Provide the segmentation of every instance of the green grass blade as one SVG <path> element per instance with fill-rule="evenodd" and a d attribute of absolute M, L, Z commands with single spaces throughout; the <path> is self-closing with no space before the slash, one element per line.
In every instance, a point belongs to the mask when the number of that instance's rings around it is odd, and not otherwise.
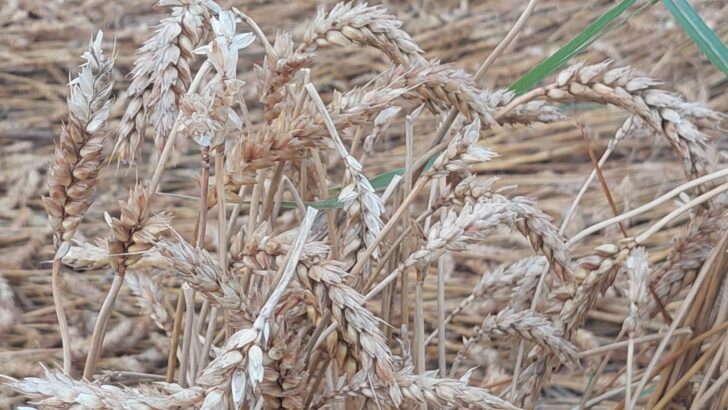
<path fill-rule="evenodd" d="M 687 0 L 662 0 L 669 11 L 681 27 L 705 55 L 714 66 L 728 76 L 728 48 L 720 39 L 706 24 L 700 16 Z"/>
<path fill-rule="evenodd" d="M 510 85 L 510 89 L 519 94 L 526 92 L 540 82 L 546 77 L 554 72 L 603 34 L 606 28 L 635 3 L 635 0 L 624 0 L 603 14 L 580 33 L 570 41 L 541 63 L 529 71 L 514 83 Z"/>

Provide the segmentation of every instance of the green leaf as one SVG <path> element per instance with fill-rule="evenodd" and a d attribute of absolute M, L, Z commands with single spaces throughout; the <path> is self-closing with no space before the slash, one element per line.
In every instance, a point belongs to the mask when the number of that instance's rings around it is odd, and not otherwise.
<path fill-rule="evenodd" d="M 669 11 L 681 27 L 705 55 L 714 66 L 728 76 L 728 49 L 716 34 L 706 24 L 700 16 L 687 0 L 662 0 Z"/>
<path fill-rule="evenodd" d="M 636 0 L 623 0 L 618 4 L 595 20 L 585 29 L 570 41 L 541 63 L 529 71 L 509 87 L 518 94 L 524 93 L 533 87 L 565 64 L 573 57 L 579 53 L 604 33 L 606 28 L 616 20 L 620 15 L 634 4 Z"/>
<path fill-rule="evenodd" d="M 393 171 L 386 172 L 378 175 L 370 179 L 370 183 L 375 190 L 381 190 L 385 189 L 391 182 L 395 176 L 399 176 L 403 175 L 405 171 L 404 168 L 400 168 Z"/>

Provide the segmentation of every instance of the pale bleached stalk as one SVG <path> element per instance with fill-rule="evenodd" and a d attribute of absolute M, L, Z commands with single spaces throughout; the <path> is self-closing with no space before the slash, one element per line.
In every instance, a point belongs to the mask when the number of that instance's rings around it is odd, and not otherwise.
<path fill-rule="evenodd" d="M 55 257 L 53 262 L 51 280 L 53 299 L 55 310 L 58 322 L 63 354 L 63 370 L 65 375 L 70 375 L 72 368 L 72 354 L 70 338 L 70 333 L 66 316 L 62 294 L 62 285 L 63 279 L 61 275 L 61 259 L 60 255 Z"/>
<path fill-rule="evenodd" d="M 313 149 L 312 154 L 314 167 L 319 194 L 322 200 L 328 196 L 328 189 L 326 181 L 326 171 L 320 157 L 318 149 Z M 338 238 L 336 234 L 336 213 L 334 209 L 327 209 L 326 211 L 328 235 L 331 242 L 331 255 L 332 259 L 338 259 L 338 242 Z"/>
<path fill-rule="evenodd" d="M 575 235 L 567 242 L 567 246 L 572 245 L 585 237 L 612 225 L 634 217 L 653 209 L 659 205 L 677 196 L 681 193 L 687 190 L 701 185 L 712 180 L 728 176 L 728 168 L 723 169 L 692 180 L 681 185 L 653 200 L 648 203 L 634 209 L 591 226 L 587 228 Z"/>
<path fill-rule="evenodd" d="M 214 332 L 216 325 L 219 309 L 216 305 L 211 308 L 203 346 L 199 359 L 199 364 L 198 368 L 200 371 L 205 368 L 207 364 L 209 359 L 209 355 L 215 334 Z M 195 376 L 195 378 L 200 375 L 199 374 Z"/>
<path fill-rule="evenodd" d="M 629 343 L 628 341 L 620 341 L 579 352 L 579 357 L 582 358 L 598 355 L 627 347 Z M 633 339 L 634 345 L 661 340 L 665 337 L 664 333 L 659 333 L 635 338 Z M 693 333 L 691 327 L 684 327 L 676 330 L 671 336 L 688 336 Z"/>
<path fill-rule="evenodd" d="M 648 296 L 647 290 L 648 270 L 648 257 L 646 251 L 641 247 L 637 247 L 631 251 L 625 262 L 624 267 L 628 274 L 628 283 L 629 285 L 628 296 L 630 304 L 628 317 L 623 321 L 623 327 L 628 334 L 628 346 L 626 370 L 626 378 L 625 403 L 631 403 L 631 386 L 633 377 L 634 345 L 635 332 L 640 328 L 639 317 L 639 309 L 647 302 Z"/>
<path fill-rule="evenodd" d="M 286 164 L 286 160 L 282 160 L 277 163 L 272 177 L 271 178 L 266 197 L 264 199 L 263 205 L 262 220 L 264 221 L 270 218 L 273 210 L 274 203 L 274 199 L 278 191 L 278 188 L 280 184 Z"/>
<path fill-rule="evenodd" d="M 175 312 L 174 322 L 168 355 L 166 378 L 166 383 L 172 383 L 174 380 L 174 375 L 176 370 L 177 356 L 177 351 L 180 335 L 182 332 L 182 326 L 184 314 L 184 294 L 181 286 L 177 293 L 177 302 Z"/>
<path fill-rule="evenodd" d="M 48 220 L 53 233 L 54 258 L 51 273 L 52 296 L 58 322 L 63 352 L 63 366 L 64 374 L 69 375 L 72 370 L 70 336 L 62 294 L 61 260 L 70 249 L 70 243 L 85 215 L 92 203 L 98 174 L 103 158 L 104 142 L 107 136 L 105 129 L 111 106 L 113 82 L 111 76 L 113 61 L 104 56 L 101 46 L 104 34 L 100 31 L 90 42 L 82 57 L 85 61 L 78 75 L 68 84 L 69 90 L 67 100 L 68 112 L 68 123 L 62 126 L 60 136 L 54 143 L 53 161 L 48 170 L 48 196 L 42 196 L 42 202 L 48 214 Z"/>
<path fill-rule="evenodd" d="M 420 271 L 428 268 L 425 266 L 417 270 L 417 281 L 415 287 L 415 305 L 414 326 L 415 364 L 415 374 L 423 374 L 425 371 L 425 356 L 424 333 L 424 306 L 423 285 L 425 276 L 425 272 Z"/>
<path fill-rule="evenodd" d="M 180 367 L 179 382 L 182 387 L 188 387 L 187 376 L 190 363 L 191 350 L 195 315 L 194 290 L 186 283 L 182 283 L 181 288 L 185 305 L 185 321 L 183 335 L 183 341 L 180 362 Z"/>
<path fill-rule="evenodd" d="M 695 410 L 705 408 L 709 401 L 714 395 L 719 394 L 723 391 L 725 395 L 725 390 L 722 390 L 727 382 L 728 384 L 728 372 L 724 372 L 718 379 L 714 381 L 710 388 L 701 396 L 697 397 L 691 406 L 689 410 Z"/>
<path fill-rule="evenodd" d="M 639 234 L 634 239 L 636 244 L 642 244 L 652 236 L 676 218 L 685 212 L 695 207 L 704 203 L 728 190 L 728 182 L 715 188 L 689 201 L 662 218 L 657 222 L 650 226 L 650 228 Z"/>
<path fill-rule="evenodd" d="M 422 106 L 412 113 L 407 115 L 405 125 L 406 150 L 405 167 L 405 178 L 403 190 L 404 196 L 407 198 L 412 190 L 413 167 L 414 147 L 414 121 L 421 111 Z M 402 324 L 409 326 L 409 306 L 410 302 L 409 285 L 409 277 L 408 273 L 405 269 L 401 274 L 401 293 L 400 297 L 401 301 L 400 311 Z M 405 224 L 410 225 L 409 217 L 412 207 L 408 205 L 405 210 L 404 216 Z M 393 285 L 391 289 L 393 293 L 395 289 Z M 409 227 L 405 226 L 405 229 Z"/>
<path fill-rule="evenodd" d="M 217 195 L 218 215 L 218 256 L 220 265 L 223 270 L 227 270 L 227 248 L 226 237 L 227 239 L 226 228 L 225 191 L 224 184 L 224 162 L 225 158 L 224 148 L 224 144 L 221 144 L 216 147 L 215 166 L 215 179 Z"/>
<path fill-rule="evenodd" d="M 559 234 L 564 235 L 567 227 L 576 210 L 576 209 L 582 198 L 597 175 L 597 170 L 593 169 L 588 177 L 573 200 L 566 214 L 563 219 L 559 230 Z M 598 166 L 602 168 L 617 145 L 626 135 L 634 125 L 637 117 L 629 117 L 623 124 L 609 143 L 606 149 L 598 161 Z"/>
<path fill-rule="evenodd" d="M 179 338 L 181 334 L 186 335 L 191 335 L 191 328 L 194 316 L 194 312 L 187 311 L 187 318 L 184 322 L 185 326 L 183 331 L 182 327 L 182 323 L 184 315 L 185 302 L 188 298 L 184 290 L 184 286 L 181 286 L 178 292 L 177 304 L 175 310 L 175 317 L 168 356 L 167 366 L 166 381 L 170 384 L 174 379 L 174 375 L 176 370 L 177 358 L 177 349 L 179 345 Z M 208 146 L 200 146 L 201 161 L 200 191 L 198 215 L 195 226 L 195 247 L 203 246 L 206 232 L 207 222 L 208 202 L 210 159 Z M 183 339 L 182 357 L 185 362 L 184 366 L 180 363 L 181 370 L 186 367 L 186 361 L 189 354 L 189 344 Z M 180 383 L 185 384 L 185 377 L 180 376 Z"/>
<path fill-rule="evenodd" d="M 725 337 L 722 348 L 716 355 L 709 367 L 708 371 L 705 372 L 705 377 L 694 396 L 695 397 L 694 401 L 698 401 L 704 393 L 713 377 L 714 374 L 721 362 L 726 362 L 726 354 L 728 354 L 728 337 Z M 728 316 L 728 280 L 723 280 L 723 283 L 721 292 L 723 296 L 714 323 L 720 323 L 725 321 Z"/>
<path fill-rule="evenodd" d="M 256 182 L 252 192 L 248 218 L 248 223 L 245 240 L 246 241 L 250 240 L 255 231 L 258 221 L 258 215 L 261 204 L 261 200 L 260 200 L 264 186 L 265 176 L 265 170 L 257 170 Z M 252 274 L 247 270 L 243 276 L 242 283 L 243 289 L 247 289 L 251 286 L 255 279 L 250 275 Z"/>
<path fill-rule="evenodd" d="M 631 402 L 626 404 L 631 408 L 635 408 L 636 403 L 649 380 L 652 373 L 655 368 L 671 337 L 671 336 L 682 322 L 689 310 L 705 279 L 711 271 L 712 266 L 725 250 L 728 243 L 728 234 L 724 234 L 706 262 L 703 265 L 689 292 L 682 303 L 681 308 L 668 330 L 665 337 L 658 346 L 644 372 L 645 376 L 641 380 L 638 386 L 634 392 L 634 398 Z"/>
<path fill-rule="evenodd" d="M 226 243 L 232 239 L 232 235 L 235 233 L 235 224 L 240 214 L 242 207 L 242 201 L 236 202 L 231 212 L 226 231 L 227 232 L 226 239 Z M 244 198 L 247 189 L 247 185 L 243 185 L 238 192 L 238 198 Z"/>
<path fill-rule="evenodd" d="M 107 327 L 109 318 L 119 291 L 123 284 L 123 275 L 115 274 L 111 287 L 103 303 L 99 312 L 92 336 L 83 375 L 84 379 L 91 381 L 95 368 L 96 363 L 98 360 L 103 342 L 103 338 Z"/>
<path fill-rule="evenodd" d="M 439 338 L 438 349 L 438 364 L 440 377 L 446 377 L 447 368 L 446 359 L 446 345 L 445 322 L 445 286 L 446 288 L 445 278 L 447 269 L 445 255 L 442 255 L 438 260 L 438 272 L 437 295 L 438 323 Z M 427 347 L 423 340 L 423 350 Z"/>

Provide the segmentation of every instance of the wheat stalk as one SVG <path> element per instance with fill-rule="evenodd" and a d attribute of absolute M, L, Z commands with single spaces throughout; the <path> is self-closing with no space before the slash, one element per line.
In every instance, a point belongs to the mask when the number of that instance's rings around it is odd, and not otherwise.
<path fill-rule="evenodd" d="M 142 254 L 152 248 L 162 233 L 168 229 L 171 218 L 165 213 L 149 216 L 149 200 L 145 188 L 141 185 L 136 185 L 130 192 L 128 202 L 119 201 L 121 212 L 120 217 L 116 218 L 107 217 L 111 232 L 107 244 L 110 254 L 110 262 L 115 273 L 113 282 L 97 318 L 94 328 L 91 344 L 84 369 L 84 377 L 90 381 L 93 374 L 103 342 L 107 324 L 117 295 L 122 286 L 124 277 L 128 267 L 140 259 Z"/>
<path fill-rule="evenodd" d="M 60 137 L 55 146 L 54 161 L 49 172 L 49 196 L 42 199 L 48 213 L 57 248 L 64 241 L 71 240 L 91 203 L 96 184 L 96 180 L 103 158 L 104 141 L 108 135 L 104 128 L 110 112 L 113 82 L 110 77 L 114 62 L 104 56 L 101 47 L 103 36 L 100 31 L 91 42 L 83 57 L 86 61 L 81 67 L 81 71 L 77 77 L 69 83 L 68 105 L 69 109 L 68 123 L 62 127 Z"/>

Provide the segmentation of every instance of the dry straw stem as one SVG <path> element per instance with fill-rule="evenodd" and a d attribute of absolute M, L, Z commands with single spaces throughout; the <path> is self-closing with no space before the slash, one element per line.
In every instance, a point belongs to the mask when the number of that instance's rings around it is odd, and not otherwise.
<path fill-rule="evenodd" d="M 514 410 L 519 408 L 482 388 L 471 386 L 465 381 L 446 378 L 435 378 L 435 371 L 429 371 L 422 374 L 413 374 L 413 368 L 407 367 L 397 373 L 395 380 L 402 393 L 405 405 L 433 406 L 437 408 L 450 407 L 460 408 L 501 409 Z M 376 401 L 379 405 L 383 405 L 388 395 L 388 387 L 375 380 L 374 382 L 367 380 L 365 375 L 359 373 L 350 383 L 319 402 L 316 407 L 321 407 L 338 398 L 347 397 L 366 397 Z"/>
<path fill-rule="evenodd" d="M 128 202 L 119 201 L 121 213 L 119 218 L 107 217 L 111 230 L 107 244 L 110 255 L 110 261 L 115 273 L 113 282 L 99 312 L 94 328 L 91 344 L 84 369 L 84 378 L 88 380 L 92 378 L 101 348 L 109 318 L 128 267 L 141 258 L 142 254 L 150 250 L 161 235 L 168 229 L 171 219 L 166 213 L 149 216 L 149 199 L 143 185 L 136 185 L 130 192 Z"/>
<path fill-rule="evenodd" d="M 339 200 L 348 216 L 344 231 L 344 248 L 339 255 L 348 263 L 348 267 L 353 266 L 356 260 L 362 257 L 367 246 L 375 246 L 370 258 L 375 261 L 379 259 L 379 252 L 377 246 L 373 244 L 375 239 L 379 234 L 383 225 L 381 217 L 385 211 L 383 202 L 376 193 L 369 180 L 363 172 L 362 165 L 352 156 L 348 152 L 337 131 L 336 127 L 313 84 L 309 83 L 305 87 L 309 95 L 320 114 L 339 154 L 343 159 L 347 175 L 352 181 L 342 189 L 339 195 Z M 361 283 L 366 283 L 372 270 L 365 265 L 361 279 L 354 278 Z"/>
<path fill-rule="evenodd" d="M 179 101 L 190 85 L 192 78 L 190 66 L 194 59 L 193 50 L 203 43 L 209 32 L 209 6 L 215 4 L 210 0 L 160 0 L 159 5 L 172 7 L 171 15 L 163 19 L 157 27 L 154 36 L 148 39 L 138 51 L 138 55 L 131 73 L 132 81 L 126 93 L 128 103 L 118 130 L 116 146 L 123 161 L 133 163 L 140 149 L 150 119 L 155 131 L 155 145 L 158 155 L 162 150 L 167 136 L 174 126 Z"/>
<path fill-rule="evenodd" d="M 672 147 L 683 160 L 686 174 L 692 177 L 698 177 L 711 172 L 715 161 L 714 151 L 709 144 L 709 137 L 698 129 L 692 121 L 707 119 L 717 122 L 723 119 L 721 115 L 696 103 L 687 103 L 681 97 L 655 87 L 661 83 L 652 79 L 633 75 L 630 67 L 609 69 L 611 60 L 599 64 L 591 65 L 576 64 L 559 73 L 554 83 L 531 91 L 513 100 L 498 113 L 497 117 L 522 103 L 541 96 L 558 102 L 573 101 L 585 101 L 612 104 L 639 117 L 657 132 L 665 136 Z"/>

